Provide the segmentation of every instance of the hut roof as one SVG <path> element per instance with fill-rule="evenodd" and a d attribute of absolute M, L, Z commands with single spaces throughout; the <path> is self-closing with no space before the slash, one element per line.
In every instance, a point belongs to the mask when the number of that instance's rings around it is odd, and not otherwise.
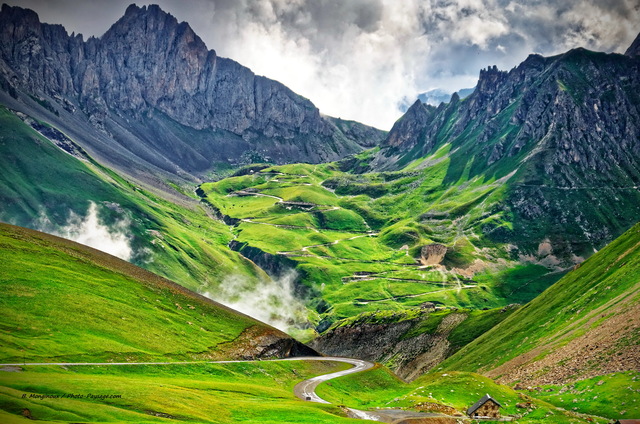
<path fill-rule="evenodd" d="M 477 402 L 467 410 L 467 415 L 471 415 L 472 414 L 484 404 L 488 401 L 490 400 L 494 402 L 499 406 L 502 407 L 502 405 L 488 394 L 487 394 L 483 397 Z"/>

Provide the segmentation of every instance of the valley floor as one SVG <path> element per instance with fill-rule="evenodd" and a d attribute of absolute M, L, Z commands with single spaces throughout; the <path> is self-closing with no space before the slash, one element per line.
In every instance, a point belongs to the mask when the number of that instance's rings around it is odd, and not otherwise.
<path fill-rule="evenodd" d="M 314 423 L 357 422 L 349 417 L 395 423 L 409 419 L 434 420 L 421 422 L 452 422 L 467 421 L 462 412 L 486 390 L 500 399 L 505 407 L 502 415 L 522 423 L 537 422 L 565 423 L 608 422 L 596 415 L 584 415 L 552 406 L 554 390 L 544 391 L 545 402 L 530 396 L 526 390 L 518 392 L 473 373 L 438 373 L 425 376 L 411 384 L 404 383 L 384 368 L 363 361 L 340 358 L 290 358 L 282 360 L 173 363 L 21 364 L 0 364 L 0 419 L 7 424 L 22 424 L 36 420 L 43 423 L 76 422 L 115 422 L 160 423 L 168 420 L 195 423 Z M 625 377 L 636 379 L 630 375 L 618 377 L 607 384 L 624 384 Z M 558 394 L 576 394 L 575 390 L 561 389 Z M 319 397 L 314 391 L 319 384 Z"/>

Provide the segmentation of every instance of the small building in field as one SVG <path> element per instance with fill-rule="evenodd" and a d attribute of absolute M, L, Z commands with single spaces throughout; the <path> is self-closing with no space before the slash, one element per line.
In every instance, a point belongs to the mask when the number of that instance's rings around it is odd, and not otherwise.
<path fill-rule="evenodd" d="M 615 424 L 640 424 L 640 419 L 621 419 L 616 421 L 615 420 Z"/>
<path fill-rule="evenodd" d="M 435 311 L 436 310 L 436 306 L 435 303 L 431 302 L 425 302 L 421 304 L 420 305 L 420 309 L 428 311 L 429 310 Z"/>
<path fill-rule="evenodd" d="M 488 417 L 489 418 L 500 418 L 500 409 L 502 405 L 488 394 L 487 394 L 467 410 L 467 415 L 472 418 Z"/>

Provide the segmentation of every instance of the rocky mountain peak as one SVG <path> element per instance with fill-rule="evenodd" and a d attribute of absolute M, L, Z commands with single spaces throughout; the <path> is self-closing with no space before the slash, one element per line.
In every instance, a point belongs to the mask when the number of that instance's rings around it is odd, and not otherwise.
<path fill-rule="evenodd" d="M 39 23 L 39 17 L 37 13 L 32 10 L 19 7 L 20 6 L 11 6 L 3 2 L 0 12 L 5 17 L 6 21 L 10 21 L 18 24 L 24 22 Z"/>
<path fill-rule="evenodd" d="M 625 54 L 626 56 L 633 57 L 640 55 L 640 34 L 638 34 L 638 35 L 626 51 Z"/>
<path fill-rule="evenodd" d="M 425 128 L 429 123 L 433 115 L 435 107 L 426 105 L 418 99 L 394 125 L 390 132 L 385 143 L 386 146 L 408 148 L 409 145 L 414 145 L 418 143 Z"/>
<path fill-rule="evenodd" d="M 487 69 L 481 69 L 480 71 L 479 78 L 476 90 L 478 92 L 489 95 L 496 92 L 499 87 L 506 78 L 509 72 L 498 70 L 497 65 L 493 65 L 488 67 Z"/>
<path fill-rule="evenodd" d="M 41 23 L 36 13 L 30 10 L 4 5 L 0 14 L 0 97 L 5 93 L 3 104 L 30 115 L 38 114 L 38 108 L 45 104 L 52 124 L 64 129 L 67 123 L 80 120 L 66 131 L 75 131 L 81 121 L 87 124 L 81 138 L 96 131 L 94 142 L 101 145 L 88 150 L 105 152 L 113 166 L 133 157 L 139 163 L 147 163 L 173 174 L 201 175 L 218 162 L 237 164 L 255 161 L 284 163 L 295 161 L 318 162 L 336 160 L 382 141 L 385 133 L 354 122 L 340 126 L 320 112 L 308 99 L 298 95 L 280 83 L 254 74 L 251 70 L 230 59 L 218 57 L 189 26 L 155 5 L 140 7 L 132 3 L 103 36 L 83 41 L 81 36 L 69 35 L 62 26 Z M 127 151 L 117 154 L 112 150 L 122 148 Z M 62 116 L 67 112 L 76 116 Z"/>
<path fill-rule="evenodd" d="M 395 170 L 416 159 L 423 159 L 428 164 L 428 156 L 447 143 L 451 145 L 449 182 L 457 182 L 462 176 L 461 170 L 468 169 L 468 177 L 508 178 L 510 190 L 506 204 L 518 224 L 519 231 L 498 235 L 499 229 L 492 236 L 511 241 L 527 234 L 518 242 L 542 241 L 548 234 L 538 220 L 554 217 L 555 234 L 571 234 L 562 243 L 571 243 L 571 251 L 587 254 L 592 247 L 598 248 L 615 233 L 603 218 L 611 213 L 592 212 L 595 198 L 599 209 L 615 211 L 619 229 L 637 221 L 637 192 L 627 189 L 637 186 L 640 179 L 639 167 L 640 147 L 640 110 L 637 95 L 640 85 L 639 63 L 636 56 L 631 58 L 620 55 L 595 52 L 579 48 L 551 57 L 531 55 L 521 64 L 508 72 L 500 71 L 494 66 L 481 70 L 476 91 L 463 101 L 453 101 L 431 114 L 416 104 L 395 124 L 383 146 L 369 165 L 374 170 Z M 598 191 L 586 192 L 587 187 Z"/>

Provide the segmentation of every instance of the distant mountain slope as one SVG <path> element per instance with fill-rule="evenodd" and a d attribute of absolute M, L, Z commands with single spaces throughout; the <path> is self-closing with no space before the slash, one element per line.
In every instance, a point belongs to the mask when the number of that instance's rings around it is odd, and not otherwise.
<path fill-rule="evenodd" d="M 525 385 L 559 383 L 621 371 L 640 371 L 640 224 L 638 224 L 556 283 L 535 299 L 461 350 L 441 365 L 448 370 L 479 370 L 490 377 L 509 383 L 520 381 Z"/>
<path fill-rule="evenodd" d="M 554 57 L 531 56 L 508 73 L 493 67 L 482 70 L 475 92 L 462 101 L 455 95 L 449 103 L 436 107 L 417 102 L 394 125 L 380 151 L 368 163 L 368 170 L 426 169 L 446 159 L 448 163 L 442 186 L 451 186 L 469 181 L 499 181 L 506 188 L 503 200 L 491 211 L 505 217 L 513 226 L 496 228 L 486 225 L 483 231 L 496 242 L 509 243 L 530 251 L 549 238 L 556 252 L 564 252 L 563 256 L 586 256 L 619 235 L 635 223 L 640 212 L 640 76 L 640 60 L 639 56 L 598 53 L 580 48 Z"/>
<path fill-rule="evenodd" d="M 310 101 L 296 94 L 278 82 L 259 76 L 234 61 L 219 57 L 207 47 L 186 23 L 181 23 L 155 5 L 139 7 L 131 5 L 122 17 L 102 37 L 83 40 L 81 35 L 68 35 L 62 26 L 41 23 L 36 13 L 27 9 L 3 5 L 0 15 L 0 103 L 50 123 L 72 136 L 98 160 L 113 167 L 142 177 L 149 172 L 184 178 L 198 178 L 221 167 L 243 163 L 271 161 L 281 163 L 297 161 L 316 162 L 335 160 L 380 142 L 386 133 L 357 123 L 350 124 L 359 129 L 345 132 L 330 119 L 324 118 Z"/>
<path fill-rule="evenodd" d="M 82 245 L 31 230 L 0 223 L 0 250 L 3 254 L 0 272 L 2 328 L 0 332 L 1 362 L 120 361 L 163 360 L 191 360 L 272 357 L 314 353 L 280 331 L 187 290 L 176 284 L 114 257 Z"/>
<path fill-rule="evenodd" d="M 171 202 L 125 179 L 111 170 L 100 165 L 74 142 L 63 134 L 25 115 L 21 119 L 15 113 L 0 106 L 0 137 L 3 149 L 0 159 L 0 221 L 40 230 L 59 233 L 73 221 L 72 216 L 80 217 L 85 221 L 90 204 L 95 204 L 98 223 L 125 237 L 131 250 L 131 262 L 179 283 L 189 289 L 213 292 L 228 275 L 242 276 L 250 281 L 256 281 L 268 277 L 256 266 L 225 246 L 233 237 L 225 223 L 210 219 L 211 212 L 194 200 L 174 190 Z M 76 223 L 71 228 L 77 233 L 80 226 Z"/>

